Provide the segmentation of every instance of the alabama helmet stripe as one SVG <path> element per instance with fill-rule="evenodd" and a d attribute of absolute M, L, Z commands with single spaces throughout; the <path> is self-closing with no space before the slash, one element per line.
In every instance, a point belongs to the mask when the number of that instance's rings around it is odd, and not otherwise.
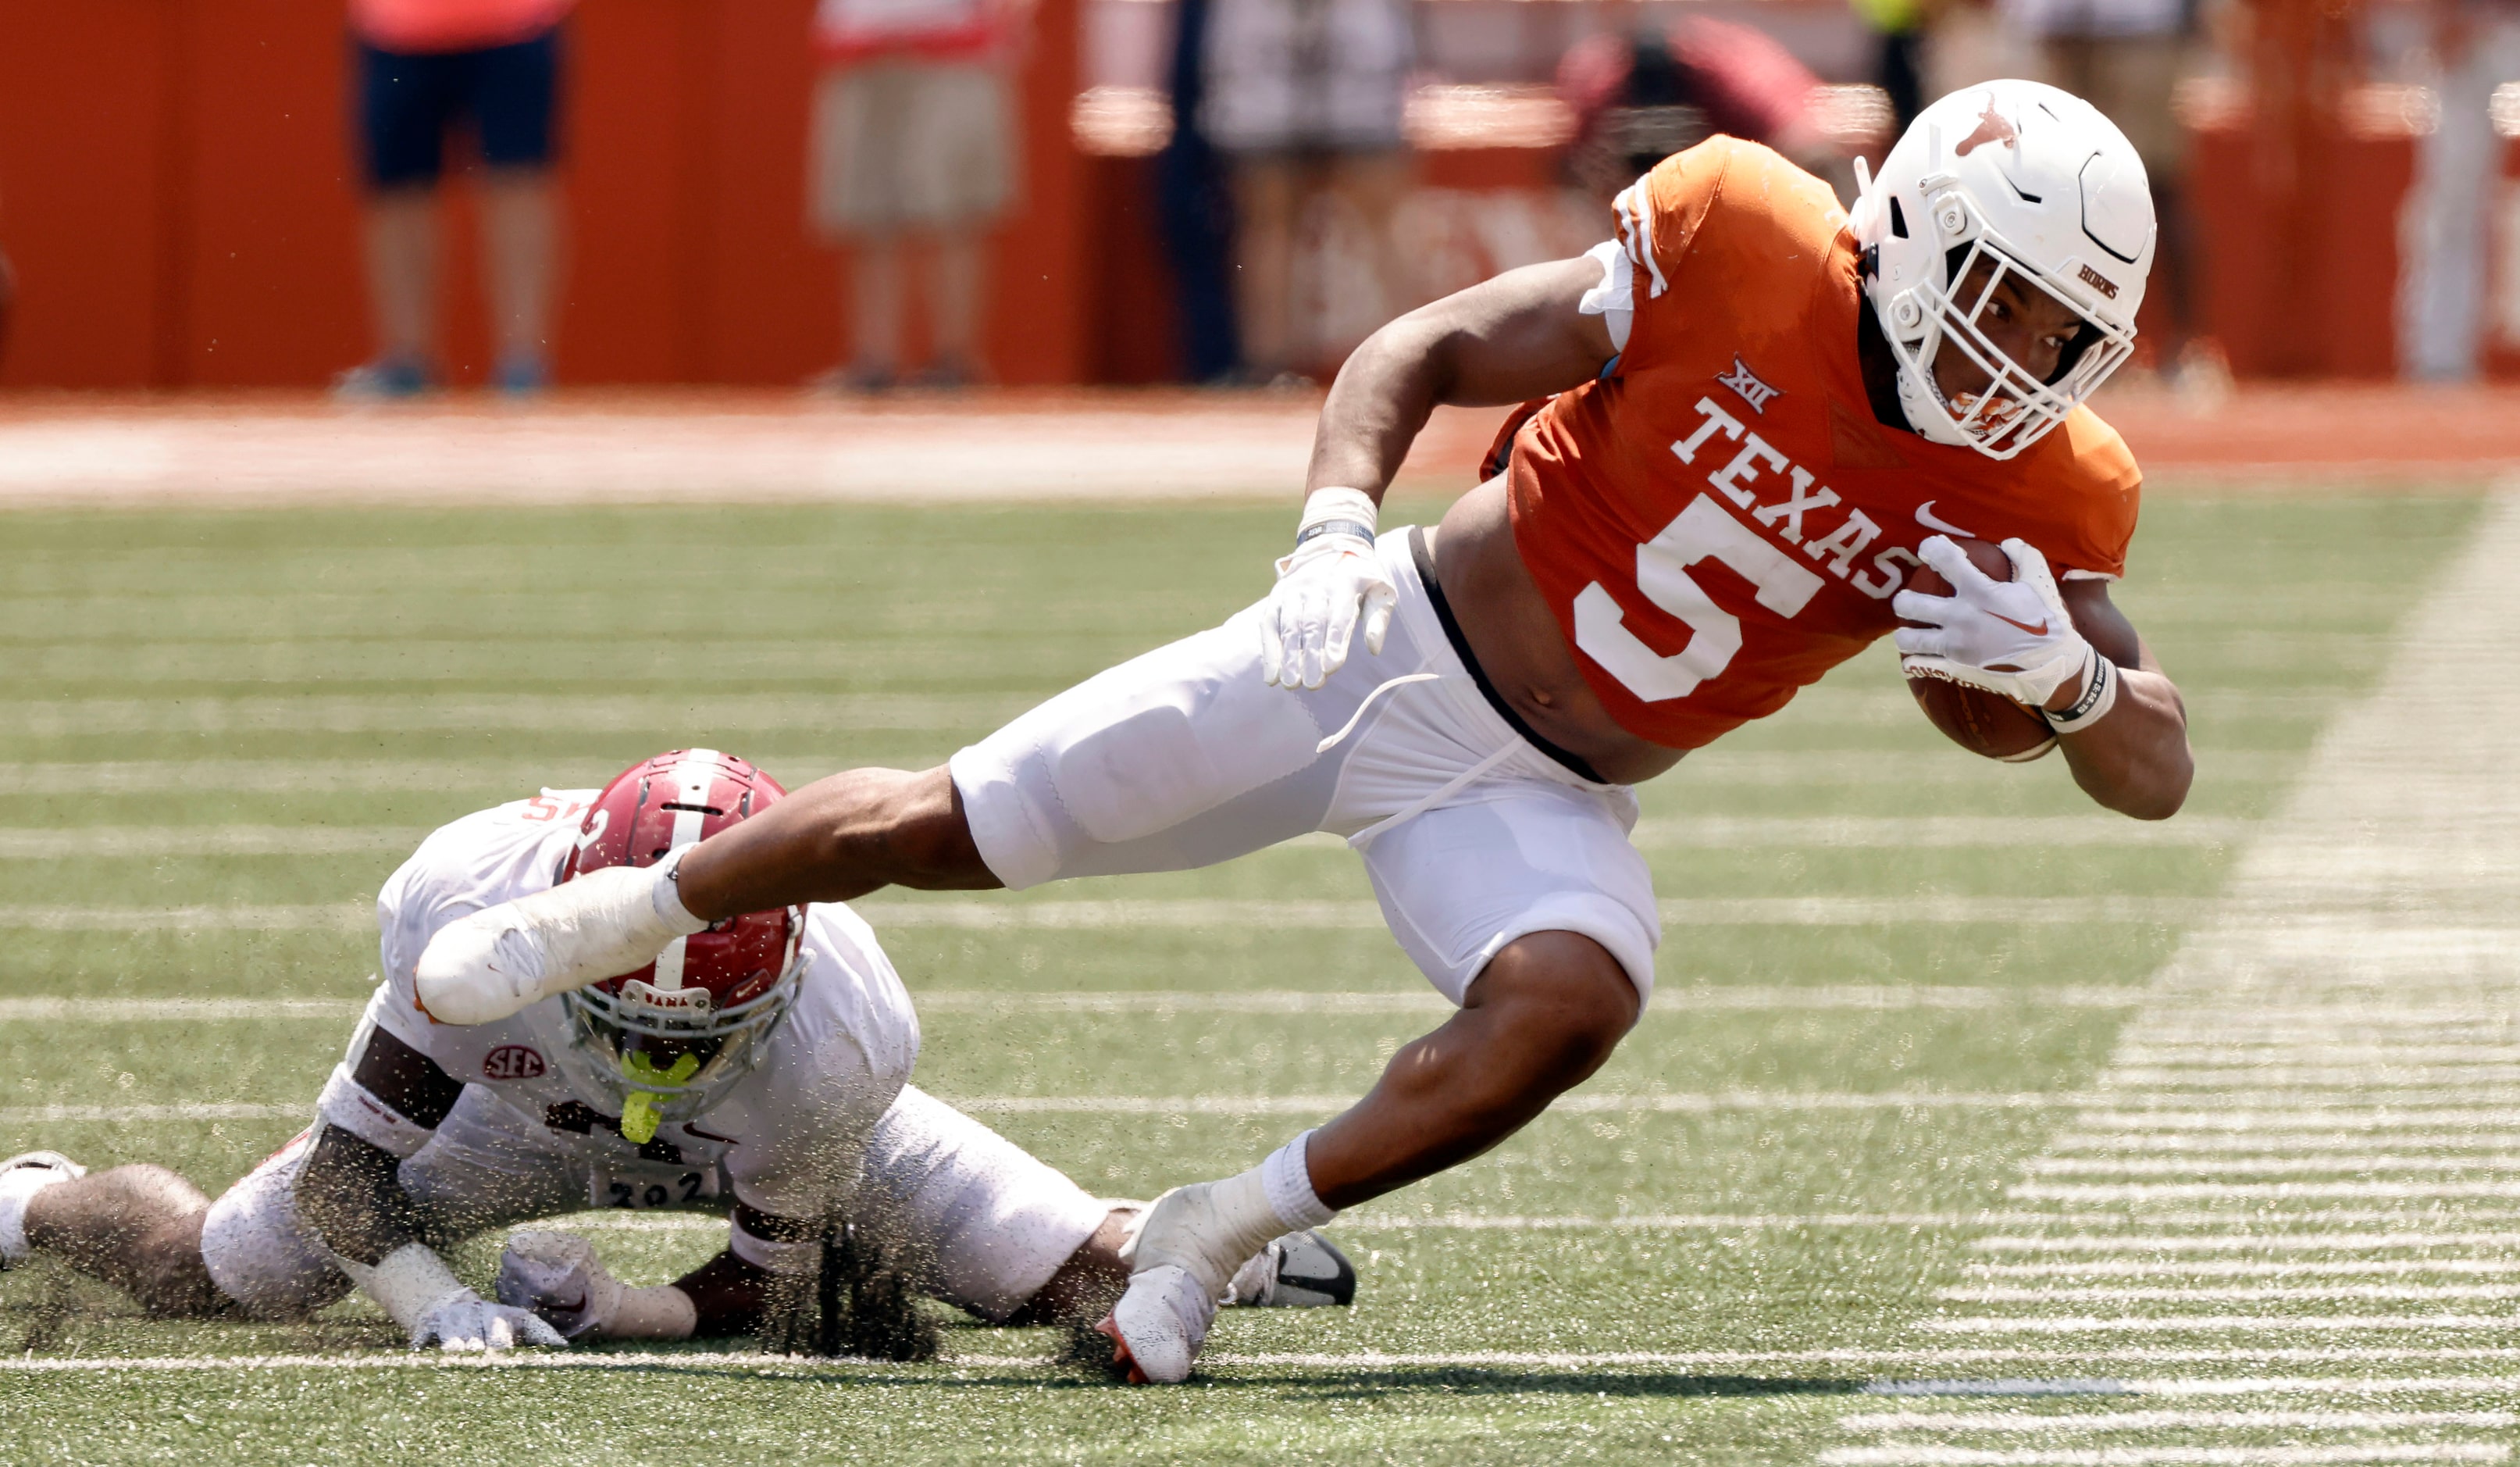
<path fill-rule="evenodd" d="M 667 800 L 684 807 L 675 810 L 668 849 L 678 849 L 699 842 L 713 786 L 719 775 L 721 755 L 715 750 L 696 749 L 687 751 L 668 776 L 673 791 Z M 657 957 L 652 986 L 664 992 L 682 988 L 688 938 L 675 938 Z"/>

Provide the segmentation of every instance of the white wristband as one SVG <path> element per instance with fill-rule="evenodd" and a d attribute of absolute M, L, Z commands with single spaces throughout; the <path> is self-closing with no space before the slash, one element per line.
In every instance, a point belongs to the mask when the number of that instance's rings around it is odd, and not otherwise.
<path fill-rule="evenodd" d="M 1337 532 L 1325 527 L 1353 527 L 1362 531 L 1362 537 L 1370 543 L 1376 535 L 1378 524 L 1378 508 L 1373 499 L 1362 491 L 1351 487 L 1333 486 L 1314 490 L 1306 499 L 1297 533 L 1297 544 L 1302 544 L 1318 530 L 1323 533 Z"/>
<path fill-rule="evenodd" d="M 822 1246 L 821 1239 L 787 1241 L 762 1238 L 743 1227 L 740 1221 L 734 1221 L 730 1227 L 729 1252 L 742 1261 L 775 1275 L 794 1277 L 810 1274 L 819 1267 Z"/>
<path fill-rule="evenodd" d="M 415 1241 L 399 1247 L 373 1265 L 364 1265 L 336 1254 L 335 1261 L 347 1276 L 406 1331 L 416 1330 L 418 1322 L 434 1305 L 468 1290 L 431 1249 Z"/>
<path fill-rule="evenodd" d="M 2076 701 L 2066 709 L 2059 711 L 2042 710 L 2042 715 L 2056 734 L 2078 732 L 2096 722 L 2113 708 L 2120 680 L 2115 665 L 2094 649 L 2090 663 L 2079 680 Z"/>

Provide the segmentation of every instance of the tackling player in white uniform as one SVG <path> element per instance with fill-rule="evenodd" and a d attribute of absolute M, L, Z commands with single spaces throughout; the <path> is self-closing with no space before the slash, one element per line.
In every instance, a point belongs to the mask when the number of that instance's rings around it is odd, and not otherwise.
<path fill-rule="evenodd" d="M 785 792 L 744 760 L 698 749 L 642 760 L 603 791 L 554 791 L 460 818 L 429 836 L 379 894 L 382 981 L 317 1104 L 317 1122 L 212 1203 L 176 1173 L 144 1164 L 94 1174 L 50 1152 L 0 1162 L 0 1263 L 42 1251 L 131 1292 L 158 1315 L 295 1317 L 361 1288 L 420 1345 L 489 1351 L 578 1338 L 667 1339 L 753 1332 L 777 1278 L 817 1268 L 832 1219 L 847 1218 L 915 1285 L 995 1323 L 1092 1319 L 1126 1283 L 1117 1252 L 1136 1207 L 1102 1203 L 988 1128 L 908 1084 L 921 1037 L 909 998 L 867 923 L 837 902 L 740 916 L 675 942 L 652 966 L 472 1028 L 436 1024 L 416 1004 L 412 969 L 432 935 L 450 920 L 590 872 L 652 863 L 775 802 Z M 509 1242 L 493 1303 L 458 1281 L 435 1249 L 489 1228 L 583 1208 L 731 1206 L 729 1249 L 673 1284 L 639 1289 L 612 1279 L 582 1239 L 560 1232 L 519 1232 Z M 1354 1272 L 1318 1235 L 1292 1235 L 1256 1257 L 1235 1288 L 1241 1303 L 1345 1303 Z"/>

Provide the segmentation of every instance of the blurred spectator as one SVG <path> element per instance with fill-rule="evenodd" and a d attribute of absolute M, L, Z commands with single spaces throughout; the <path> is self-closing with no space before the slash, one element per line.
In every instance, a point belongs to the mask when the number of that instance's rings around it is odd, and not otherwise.
<path fill-rule="evenodd" d="M 1232 197 L 1222 159 L 1199 124 L 1205 92 L 1203 61 L 1211 0 L 1179 0 L 1168 82 L 1175 126 L 1156 163 L 1157 204 L 1168 258 L 1173 272 L 1185 370 L 1191 381 L 1209 385 L 1231 381 L 1241 359 L 1230 279 L 1234 239 Z"/>
<path fill-rule="evenodd" d="M 573 0 L 351 0 L 349 18 L 356 53 L 356 115 L 367 188 L 367 259 L 380 354 L 337 380 L 337 392 L 356 399 L 414 395 L 432 386 L 440 222 L 438 197 L 446 134 L 459 122 L 470 122 L 485 170 L 481 190 L 483 242 L 497 353 L 493 382 L 511 394 L 537 391 L 549 381 L 549 320 L 559 263 L 560 223 L 552 171 L 560 24 Z"/>
<path fill-rule="evenodd" d="M 2413 380 L 2450 383 L 2473 381 L 2478 375 L 2488 311 L 2490 206 L 2497 197 L 2502 147 L 2490 115 L 2491 99 L 2499 83 L 2520 78 L 2520 0 L 2440 0 L 2431 8 L 2430 46 L 2438 79 L 2439 124 L 2418 142 L 2415 181 L 2401 206 L 2398 321 L 2401 371 Z"/>
<path fill-rule="evenodd" d="M 966 386 L 984 375 L 979 346 L 987 310 L 987 234 L 1016 195 L 1019 159 L 1009 76 L 1021 16 L 1002 0 L 820 0 L 815 31 L 826 66 L 815 100 L 810 189 L 813 220 L 827 240 L 849 251 L 851 345 L 848 360 L 816 381 L 824 390 L 882 390 L 902 381 L 937 389 Z M 921 372 L 903 378 L 908 287 L 906 255 L 923 261 L 929 359 Z"/>
<path fill-rule="evenodd" d="M 1578 186 L 1606 200 L 1665 158 L 1718 132 L 1765 144 L 1807 166 L 1822 167 L 1834 151 L 1814 110 L 1819 78 L 1765 31 L 1694 15 L 1662 31 L 1641 31 L 1633 39 L 1605 32 L 1576 43 L 1559 61 L 1557 90 L 1578 117 L 1567 164 Z"/>
<path fill-rule="evenodd" d="M 1317 344 L 1295 341 L 1293 284 L 1296 229 L 1312 193 L 1324 189 L 1352 207 L 1371 236 L 1373 267 L 1386 310 L 1409 306 L 1413 292 L 1390 223 L 1411 180 L 1402 123 L 1415 42 L 1407 0 L 1209 0 L 1199 129 L 1230 159 L 1238 222 L 1238 304 L 1244 378 L 1265 384 L 1292 372 Z"/>
<path fill-rule="evenodd" d="M 2157 359 L 2183 394 L 2210 401 L 2228 390 L 2229 375 L 2219 346 L 2195 336 L 2196 265 L 2186 197 L 2187 136 L 2173 113 L 2172 98 L 2196 27 L 2196 0 L 2002 0 L 2002 10 L 2021 34 L 2039 44 L 2047 80 L 2089 101 L 2126 134 L 2144 165 L 2155 207 L 2158 232 L 2153 283 L 2168 321 Z"/>

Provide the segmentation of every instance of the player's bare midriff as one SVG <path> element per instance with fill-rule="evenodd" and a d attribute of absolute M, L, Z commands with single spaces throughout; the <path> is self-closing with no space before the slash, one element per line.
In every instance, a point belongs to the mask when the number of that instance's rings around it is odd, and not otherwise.
<path fill-rule="evenodd" d="M 1586 761 L 1604 778 L 1617 783 L 1640 783 L 1671 769 L 1687 753 L 1640 738 L 1617 725 L 1587 683 L 1561 629 L 1522 561 L 1511 527 L 1505 480 L 1500 476 L 1462 497 L 1444 517 L 1430 546 L 1441 588 L 1483 673 L 1534 732 Z"/>

